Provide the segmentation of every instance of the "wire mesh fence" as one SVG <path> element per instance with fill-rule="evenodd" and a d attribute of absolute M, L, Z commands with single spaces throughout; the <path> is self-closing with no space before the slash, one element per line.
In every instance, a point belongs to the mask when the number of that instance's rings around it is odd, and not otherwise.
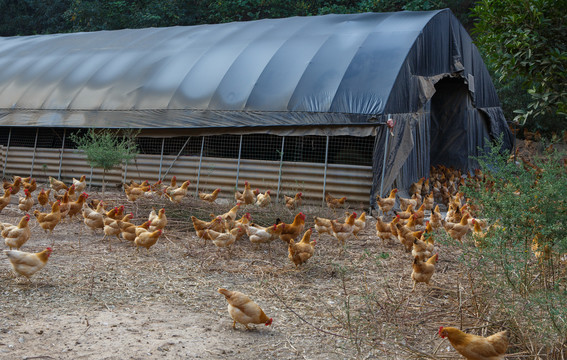
<path fill-rule="evenodd" d="M 282 136 L 267 134 L 221 134 L 205 136 L 183 136 L 163 138 L 138 136 L 136 140 L 139 154 L 134 164 L 123 165 L 116 178 L 125 181 L 134 177 L 138 180 L 145 179 L 169 179 L 174 175 L 191 180 L 194 185 L 200 183 L 202 189 L 215 188 L 219 183 L 234 188 L 241 187 L 244 181 L 251 179 L 267 188 L 280 189 L 288 193 L 303 189 L 307 191 L 309 186 L 318 193 L 317 197 L 321 198 L 328 183 L 333 183 L 333 179 L 326 179 L 329 166 L 337 165 L 332 176 L 341 176 L 343 171 L 351 171 L 348 167 L 343 169 L 339 166 L 351 166 L 371 176 L 372 158 L 375 137 L 328 136 Z M 31 168 L 37 168 L 36 172 L 59 178 L 69 176 L 66 165 L 80 160 L 75 144 L 69 135 L 85 132 L 79 129 L 15 128 L 5 129 L 0 135 L 4 163 L 3 174 L 8 170 L 25 169 L 26 163 L 14 167 L 13 162 L 27 162 L 25 148 L 32 154 Z M 90 171 L 86 162 L 79 171 L 75 164 L 71 173 L 87 170 L 87 176 Z M 340 189 L 341 185 L 335 181 L 335 185 L 330 185 L 329 189 Z M 49 165 L 48 171 L 41 167 L 44 163 Z M 342 175 L 348 178 L 349 173 Z"/>

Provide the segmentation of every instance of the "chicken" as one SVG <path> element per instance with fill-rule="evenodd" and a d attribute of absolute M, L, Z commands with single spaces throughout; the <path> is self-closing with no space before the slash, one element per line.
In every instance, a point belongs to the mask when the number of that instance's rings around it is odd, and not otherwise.
<path fill-rule="evenodd" d="M 157 215 L 154 210 L 152 210 L 149 216 L 148 221 L 150 221 L 151 225 L 149 229 L 150 232 L 154 232 L 155 230 L 159 229 L 163 230 L 167 224 L 167 218 L 165 214 L 165 208 L 161 208 L 158 212 Z"/>
<path fill-rule="evenodd" d="M 312 229 L 308 229 L 304 234 L 300 242 L 296 243 L 291 239 L 288 246 L 288 258 L 297 266 L 304 264 L 307 260 L 313 256 L 316 243 L 316 241 L 310 241 Z"/>
<path fill-rule="evenodd" d="M 469 230 L 468 219 L 470 216 L 468 213 L 461 217 L 461 221 L 458 223 L 450 223 L 442 220 L 442 224 L 447 232 L 453 239 L 457 240 L 462 243 L 462 240 Z"/>
<path fill-rule="evenodd" d="M 389 224 L 382 221 L 381 217 L 377 217 L 376 220 L 376 235 L 382 240 L 383 246 L 387 240 L 391 239 L 393 235 Z"/>
<path fill-rule="evenodd" d="M 83 192 L 79 196 L 76 201 L 70 203 L 69 205 L 69 209 L 67 215 L 69 218 L 73 218 L 82 211 L 84 205 L 89 195 Z"/>
<path fill-rule="evenodd" d="M 41 189 L 41 190 L 37 197 L 38 201 L 39 204 L 43 207 L 45 207 L 49 202 L 49 198 L 51 191 L 51 189 L 50 189 L 46 191 L 43 189 Z"/>
<path fill-rule="evenodd" d="M 27 189 L 30 193 L 31 195 L 37 188 L 37 184 L 36 179 L 32 179 L 30 180 L 32 181 L 28 182 L 23 181 L 23 185 L 24 189 Z"/>
<path fill-rule="evenodd" d="M 70 206 L 69 191 L 66 191 L 63 196 L 61 200 L 56 200 L 60 202 L 60 209 L 61 217 L 62 219 L 66 217 L 70 209 Z"/>
<path fill-rule="evenodd" d="M 414 207 L 411 203 L 406 209 L 405 211 L 398 212 L 394 211 L 394 212 L 400 219 L 400 223 L 405 224 L 414 213 Z"/>
<path fill-rule="evenodd" d="M 128 221 L 123 221 L 121 225 L 120 224 L 121 229 L 121 233 L 120 233 L 123 239 L 133 242 L 135 239 L 138 232 L 138 235 L 145 231 L 148 231 L 150 225 L 150 221 L 147 221 L 138 226 L 135 225 Z"/>
<path fill-rule="evenodd" d="M 423 240 L 425 240 L 422 235 L 421 239 L 416 238 L 414 241 L 412 251 L 412 257 L 417 258 L 422 261 L 431 256 L 431 252 L 428 249 L 428 243 Z"/>
<path fill-rule="evenodd" d="M 302 196 L 303 196 L 302 192 L 297 192 L 294 197 L 284 196 L 284 201 L 285 205 L 289 210 L 293 210 L 301 206 L 302 200 Z"/>
<path fill-rule="evenodd" d="M 111 236 L 115 236 L 119 240 L 120 240 L 119 236 L 122 230 L 122 220 L 115 220 L 110 218 L 106 218 L 103 230 L 104 234 L 103 241 L 107 236 L 109 239 L 109 251 L 111 251 Z M 128 221 L 132 218 L 131 214 L 125 215 L 124 221 Z"/>
<path fill-rule="evenodd" d="M 14 195 L 18 193 L 22 184 L 22 178 L 18 176 L 15 176 L 13 181 L 12 183 L 5 181 L 3 183 L 3 188 L 5 191 L 11 188 L 11 194 Z"/>
<path fill-rule="evenodd" d="M 164 193 L 168 193 L 177 189 L 178 188 L 177 184 L 177 180 L 176 176 L 173 176 L 170 182 L 170 185 L 166 187 Z"/>
<path fill-rule="evenodd" d="M 507 331 L 502 331 L 487 337 L 483 337 L 466 333 L 454 327 L 439 327 L 439 336 L 444 339 L 447 338 L 455 350 L 468 360 L 504 360 L 508 345 L 508 340 Z"/>
<path fill-rule="evenodd" d="M 335 220 L 332 221 L 331 224 L 333 235 L 339 242 L 339 243 L 343 248 L 347 239 L 353 234 L 354 228 L 354 223 L 357 216 L 356 211 L 351 214 L 345 219 L 344 223 L 339 223 Z"/>
<path fill-rule="evenodd" d="M 68 190 L 68 186 L 64 183 L 50 176 L 49 177 L 49 181 L 51 189 L 52 189 L 56 192 L 58 192 L 62 190 Z"/>
<path fill-rule="evenodd" d="M 144 247 L 146 248 L 148 253 L 149 253 L 149 248 L 154 245 L 155 245 L 158 239 L 162 233 L 162 230 L 159 229 L 153 232 L 148 231 L 144 231 L 137 235 L 134 241 L 137 247 L 136 248 L 137 253 L 138 251 L 139 247 Z"/>
<path fill-rule="evenodd" d="M 241 193 L 237 191 L 235 193 L 235 200 L 238 202 L 244 203 L 245 205 L 252 204 L 256 201 L 256 197 L 250 187 L 249 181 L 245 181 L 245 188 L 243 192 Z"/>
<path fill-rule="evenodd" d="M 355 218 L 353 234 L 358 240 L 357 234 L 358 235 L 359 232 L 364 230 L 366 227 L 366 212 L 363 212 L 356 220 Z"/>
<path fill-rule="evenodd" d="M 205 230 L 205 231 L 214 244 L 219 249 L 222 247 L 230 248 L 228 247 L 233 244 L 236 240 L 237 233 L 242 231 L 243 232 L 245 231 L 242 226 L 238 226 L 227 232 L 217 232 L 213 230 L 209 229 Z"/>
<path fill-rule="evenodd" d="M 417 255 L 414 259 L 412 266 L 413 271 L 412 272 L 411 277 L 414 282 L 412 290 L 413 292 L 418 282 L 424 282 L 428 285 L 435 270 L 435 265 L 438 260 L 438 254 L 435 254 L 426 261 L 421 261 Z"/>
<path fill-rule="evenodd" d="M 82 175 L 79 180 L 78 180 L 74 178 L 72 180 L 72 184 L 75 185 L 75 191 L 78 193 L 82 193 L 86 187 L 86 176 L 84 175 Z"/>
<path fill-rule="evenodd" d="M 194 216 L 191 216 L 192 222 L 197 235 L 200 239 L 211 240 L 210 236 L 206 232 L 207 229 L 211 229 L 215 231 L 220 232 L 224 229 L 222 217 L 218 216 L 212 220 L 208 222 L 198 219 Z"/>
<path fill-rule="evenodd" d="M 221 287 L 218 291 L 221 294 L 223 294 L 228 302 L 228 311 L 233 321 L 233 327 L 235 330 L 237 322 L 245 326 L 248 331 L 250 329 L 247 324 L 264 324 L 267 326 L 271 325 L 273 320 L 272 318 L 268 318 L 262 309 L 246 295 L 237 291 L 230 291 Z"/>
<path fill-rule="evenodd" d="M 399 223 L 400 219 L 399 216 L 397 216 L 393 218 L 389 225 L 392 234 L 397 240 L 398 236 L 398 233 L 396 224 Z"/>
<path fill-rule="evenodd" d="M 481 249 L 485 246 L 485 242 L 486 232 L 483 231 L 479 221 L 473 218 L 472 220 L 473 228 L 472 233 L 472 237 L 474 241 L 475 246 L 480 249 Z"/>
<path fill-rule="evenodd" d="M 60 201 L 58 200 L 52 204 L 51 211 L 50 213 L 42 213 L 37 210 L 34 211 L 34 216 L 38 219 L 39 225 L 43 228 L 45 232 L 49 231 L 51 235 L 56 225 L 60 223 L 62 216 L 60 210 Z"/>
<path fill-rule="evenodd" d="M 221 190 L 222 189 L 218 188 L 213 191 L 213 192 L 209 194 L 200 192 L 198 194 L 200 199 L 204 201 L 206 201 L 212 204 L 213 203 L 214 203 L 218 196 Z"/>
<path fill-rule="evenodd" d="M 84 219 L 84 224 L 90 228 L 91 230 L 96 231 L 96 229 L 104 229 L 104 217 L 105 215 L 100 213 L 95 210 L 91 209 L 90 207 L 83 203 L 83 210 L 82 214 Z"/>
<path fill-rule="evenodd" d="M 345 206 L 343 205 L 345 204 L 347 197 L 335 198 L 329 193 L 326 193 L 325 198 L 326 203 L 328 207 L 334 210 L 339 207 Z"/>
<path fill-rule="evenodd" d="M 397 231 L 397 237 L 401 244 L 405 247 L 405 251 L 409 253 L 412 249 L 413 245 L 415 239 L 421 237 L 424 231 L 414 232 L 407 227 L 398 223 L 395 224 Z"/>
<path fill-rule="evenodd" d="M 105 216 L 105 218 L 110 218 L 116 220 L 121 219 L 124 211 L 124 206 L 122 205 L 119 207 L 115 207 L 110 210 L 104 214 Z"/>
<path fill-rule="evenodd" d="M 4 194 L 0 199 L 0 212 L 7 206 L 9 205 L 11 200 L 12 188 L 9 188 L 5 190 Z"/>
<path fill-rule="evenodd" d="M 419 207 L 421 204 L 421 197 L 418 198 L 416 193 L 410 198 L 404 198 L 400 196 L 398 197 L 401 209 L 406 209 L 410 204 L 415 208 Z"/>
<path fill-rule="evenodd" d="M 271 203 L 270 190 L 268 190 L 263 194 L 261 194 L 261 193 L 257 195 L 257 199 L 255 205 L 260 207 L 264 207 L 269 205 Z"/>
<path fill-rule="evenodd" d="M 418 225 L 423 226 L 425 215 L 425 204 L 421 204 L 421 205 L 414 213 L 414 214 L 416 218 L 415 222 L 417 226 Z"/>
<path fill-rule="evenodd" d="M 443 219 L 438 204 L 433 211 L 430 218 L 430 224 L 433 229 L 437 229 L 441 227 L 442 227 L 442 221 Z"/>
<path fill-rule="evenodd" d="M 251 243 L 257 244 L 264 243 L 269 244 L 278 237 L 281 232 L 282 228 L 275 224 L 271 226 L 267 227 L 261 227 L 257 225 L 252 224 L 248 225 L 245 225 L 245 229 Z M 271 246 L 269 246 L 269 252 L 271 258 Z"/>
<path fill-rule="evenodd" d="M 148 185 L 134 186 L 135 185 L 130 186 L 130 187 L 125 184 L 124 183 L 124 188 L 128 201 L 132 201 L 133 202 L 137 201 L 137 199 L 144 195 L 150 188 L 150 186 Z"/>
<path fill-rule="evenodd" d="M 423 176 L 422 178 L 418 180 L 418 182 L 412 184 L 409 189 L 409 194 L 412 195 L 417 194 L 421 194 L 423 184 L 424 184 L 425 179 Z M 417 205 L 416 206 L 417 208 Z"/>
<path fill-rule="evenodd" d="M 396 204 L 396 194 L 398 191 L 398 189 L 392 189 L 392 191 L 390 191 L 390 195 L 386 198 L 381 198 L 380 195 L 376 195 L 376 202 L 378 206 L 382 212 L 382 215 L 385 215 L 393 209 L 395 204 Z"/>
<path fill-rule="evenodd" d="M 64 193 L 63 195 L 55 194 L 54 195 L 55 200 L 63 200 L 63 197 L 66 195 L 70 201 L 74 201 L 76 200 L 78 196 L 74 185 L 71 185 Z"/>
<path fill-rule="evenodd" d="M 187 195 L 190 182 L 188 179 L 187 181 L 183 182 L 181 186 L 177 189 L 164 192 L 164 193 L 169 200 L 174 203 L 180 203 L 185 196 Z"/>
<path fill-rule="evenodd" d="M 31 235 L 31 231 L 29 227 L 30 216 L 29 214 L 25 214 L 20 221 L 17 226 L 8 223 L 4 223 L 0 224 L 1 234 L 5 241 L 5 245 L 9 247 L 11 251 L 14 247 L 18 250 L 28 241 Z"/>
<path fill-rule="evenodd" d="M 322 234 L 327 234 L 332 235 L 332 231 L 331 222 L 332 220 L 315 216 L 314 219 L 314 223 L 315 229 L 319 235 L 319 239 Z"/>
<path fill-rule="evenodd" d="M 24 192 L 25 196 L 20 196 L 19 199 L 19 203 L 18 207 L 21 211 L 26 212 L 30 211 L 34 203 L 34 201 L 29 190 L 25 189 L 24 188 Z"/>
<path fill-rule="evenodd" d="M 277 226 L 281 228 L 281 232 L 279 238 L 283 241 L 289 244 L 290 240 L 294 240 L 304 231 L 306 215 L 301 212 L 294 217 L 293 223 L 289 224 L 281 223 Z"/>
<path fill-rule="evenodd" d="M 411 230 L 412 231 L 416 231 L 417 222 L 417 218 L 416 214 L 413 214 L 408 220 L 406 224 L 404 226 Z"/>
<path fill-rule="evenodd" d="M 16 250 L 6 250 L 4 251 L 9 259 L 12 266 L 15 272 L 25 277 L 29 280 L 31 276 L 43 268 L 47 263 L 48 259 L 52 252 L 52 249 L 49 247 L 41 252 L 37 253 L 29 253 Z"/>
<path fill-rule="evenodd" d="M 423 205 L 425 206 L 425 210 L 430 211 L 433 209 L 434 205 L 434 197 L 433 193 L 431 193 L 423 199 Z"/>
<path fill-rule="evenodd" d="M 242 203 L 237 203 L 236 205 L 227 212 L 221 215 L 220 216 L 224 223 L 228 224 L 229 227 L 232 228 L 233 224 L 236 219 L 237 213 Z"/>

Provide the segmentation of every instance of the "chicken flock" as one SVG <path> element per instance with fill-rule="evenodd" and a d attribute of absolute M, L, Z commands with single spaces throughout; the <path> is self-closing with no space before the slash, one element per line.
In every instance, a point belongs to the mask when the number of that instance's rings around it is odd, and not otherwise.
<path fill-rule="evenodd" d="M 435 239 L 442 230 L 451 238 L 462 243 L 470 232 L 474 245 L 482 249 L 485 233 L 498 226 L 476 217 L 477 209 L 467 202 L 459 188 L 469 182 L 477 186 L 490 186 L 479 169 L 471 176 L 464 176 L 457 170 L 440 166 L 431 169 L 429 179 L 422 178 L 410 186 L 408 198 L 399 197 L 397 189 L 392 189 L 388 197 L 375 197 L 381 214 L 376 216 L 376 236 L 382 243 L 399 242 L 404 251 L 411 254 L 408 263 L 412 270 L 413 292 L 419 283 L 432 283 L 439 256 L 435 251 L 436 245 Z M 35 254 L 19 250 L 30 240 L 31 211 L 39 226 L 50 235 L 58 225 L 81 215 L 86 228 L 95 233 L 101 233 L 111 249 L 113 239 L 130 241 L 138 252 L 140 247 L 149 249 L 156 244 L 166 230 L 167 222 L 166 209 L 152 210 L 147 220 L 140 224 L 133 224 L 133 214 L 126 212 L 124 205 L 108 208 L 103 200 L 89 199 L 84 176 L 67 184 L 54 178 L 49 177 L 49 189 L 39 189 L 37 196 L 32 195 L 38 188 L 35 179 L 15 176 L 12 182 L 3 181 L 4 194 L 0 199 L 0 212 L 10 204 L 12 197 L 22 191 L 17 208 L 24 214 L 18 224 L 0 223 L 0 232 L 8 248 L 5 252 L 15 272 L 29 279 L 46 265 L 55 245 Z M 284 243 L 287 248 L 289 261 L 299 268 L 314 256 L 317 243 L 322 236 L 335 238 L 339 254 L 344 251 L 348 242 L 367 227 L 367 213 L 346 212 L 344 217 L 337 217 L 337 209 L 348 207 L 347 197 L 335 197 L 329 193 L 325 193 L 325 202 L 337 218 L 331 219 L 313 216 L 313 228 L 306 228 L 307 215 L 299 210 L 302 206 L 303 195 L 300 191 L 293 196 L 283 196 L 283 206 L 296 213 L 293 222 L 285 223 L 278 219 L 265 227 L 253 222 L 250 213 L 245 212 L 247 206 L 267 207 L 273 204 L 269 189 L 262 193 L 258 189 L 252 190 L 250 183 L 246 181 L 242 192 L 235 191 L 234 197 L 236 204 L 226 213 L 212 214 L 208 220 L 190 216 L 196 237 L 205 244 L 211 243 L 231 257 L 231 249 L 237 241 L 245 236 L 257 247 L 266 244 L 271 258 L 271 242 Z M 487 338 L 466 334 L 454 328 L 445 327 L 439 330 L 439 336 L 448 339 L 456 350 L 468 359 L 501 359 L 507 351 L 506 333 L 499 333 Z M 168 186 L 161 181 L 151 184 L 148 180 L 139 184 L 133 181 L 122 186 L 130 204 L 141 198 L 163 197 L 178 205 L 188 194 L 189 179 L 178 185 L 175 175 Z M 248 330 L 248 324 L 271 324 L 272 320 L 247 296 L 237 291 L 218 289 L 228 300 L 228 310 L 235 323 L 242 323 Z M 198 197 L 202 202 L 215 203 L 221 190 L 216 188 L 212 193 L 199 192 Z M 493 343 L 491 355 L 475 353 Z M 448 210 L 443 216 L 439 204 Z M 464 347 L 472 342 L 481 345 Z M 401 211 L 396 210 L 397 203 Z"/>

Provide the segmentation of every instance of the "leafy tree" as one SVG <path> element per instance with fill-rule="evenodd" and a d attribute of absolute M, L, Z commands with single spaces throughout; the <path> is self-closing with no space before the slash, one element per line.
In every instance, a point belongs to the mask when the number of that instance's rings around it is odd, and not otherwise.
<path fill-rule="evenodd" d="M 70 138 L 76 144 L 78 149 L 83 151 L 87 158 L 87 161 L 91 167 L 103 168 L 102 191 L 102 195 L 104 198 L 105 186 L 105 177 L 107 172 L 116 166 L 128 162 L 136 157 L 138 153 L 135 137 L 138 133 L 127 133 L 121 136 L 115 131 L 107 129 L 101 130 L 90 129 L 85 133 L 71 134 Z"/>
<path fill-rule="evenodd" d="M 0 0 L 0 36 L 28 35 L 66 32 L 70 30 L 68 22 L 65 21 L 63 15 L 69 6 L 71 0 L 57 0 L 53 1 L 33 0 L 18 1 L 10 0 Z"/>
<path fill-rule="evenodd" d="M 481 0 L 476 3 L 472 13 L 477 19 L 474 30 L 478 44 L 500 75 L 500 80 L 506 83 L 519 79 L 523 80 L 523 85 L 531 96 L 531 101 L 526 108 L 517 110 L 518 115 L 515 120 L 524 125 L 527 121 L 541 122 L 543 117 L 552 118 L 560 122 L 557 127 L 567 127 L 567 94 L 566 83 L 567 46 L 565 40 L 567 25 L 563 11 L 566 7 L 567 0 Z"/>

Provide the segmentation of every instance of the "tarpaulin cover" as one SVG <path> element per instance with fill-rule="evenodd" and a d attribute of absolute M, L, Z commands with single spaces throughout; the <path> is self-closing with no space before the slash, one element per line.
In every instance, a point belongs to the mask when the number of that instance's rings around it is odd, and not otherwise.
<path fill-rule="evenodd" d="M 284 18 L 211 25 L 109 31 L 0 38 L 0 126 L 47 126 L 129 128 L 183 128 L 328 125 L 372 125 L 374 115 L 389 113 L 410 113 L 418 111 L 434 93 L 433 84 L 439 75 L 463 71 L 464 77 L 473 73 L 476 107 L 500 107 L 488 74 L 469 36 L 448 9 L 424 12 L 373 13 Z M 491 120 L 501 122 L 503 117 Z"/>

